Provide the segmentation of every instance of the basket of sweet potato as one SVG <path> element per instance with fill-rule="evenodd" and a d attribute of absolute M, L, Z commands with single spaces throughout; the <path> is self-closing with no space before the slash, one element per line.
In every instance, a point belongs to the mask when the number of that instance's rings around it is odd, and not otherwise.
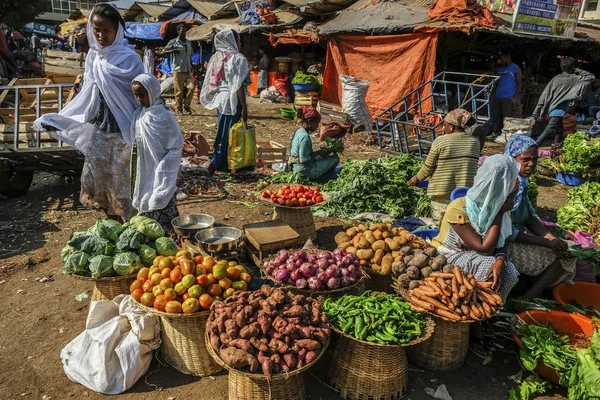
<path fill-rule="evenodd" d="M 258 291 L 236 293 L 221 303 L 215 303 L 212 307 L 206 330 L 206 347 L 216 362 L 229 371 L 229 398 L 258 399 L 304 399 L 305 395 L 302 373 L 316 363 L 323 354 L 329 343 L 331 332 L 327 319 L 321 312 L 321 306 L 317 300 L 300 295 L 296 295 L 279 288 L 273 288 L 265 285 Z"/>

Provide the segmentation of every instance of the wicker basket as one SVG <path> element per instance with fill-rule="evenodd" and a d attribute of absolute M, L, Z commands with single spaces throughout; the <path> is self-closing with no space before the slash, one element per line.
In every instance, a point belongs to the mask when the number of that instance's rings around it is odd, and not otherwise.
<path fill-rule="evenodd" d="M 408 349 L 408 354 L 410 361 L 414 364 L 427 370 L 442 371 L 451 371 L 459 369 L 463 364 L 466 358 L 468 351 L 470 324 L 463 322 L 453 322 L 436 316 L 432 316 L 436 324 L 435 329 L 430 339 L 424 342 L 418 344 Z"/>
<path fill-rule="evenodd" d="M 130 285 L 136 278 L 137 274 L 122 276 L 99 278 L 97 279 L 89 277 L 72 274 L 70 275 L 75 278 L 86 281 L 94 282 L 94 286 L 90 301 L 112 300 L 117 296 L 121 294 L 130 294 Z"/>
<path fill-rule="evenodd" d="M 296 208 L 280 207 L 275 207 L 275 211 L 273 216 L 273 220 L 278 219 L 286 223 L 299 234 L 299 243 L 304 244 L 308 239 L 315 240 L 317 236 L 312 211 L 309 207 Z"/>
<path fill-rule="evenodd" d="M 367 284 L 367 289 L 388 294 L 394 294 L 395 292 L 392 287 L 392 275 L 382 275 L 368 268 L 363 268 L 368 274 L 370 278 Z"/>
<path fill-rule="evenodd" d="M 222 369 L 212 358 L 207 351 L 205 343 L 205 334 L 206 322 L 210 314 L 209 310 L 197 312 L 192 314 L 175 314 L 163 312 L 142 305 L 138 303 L 139 307 L 157 316 L 160 322 L 162 343 L 160 348 L 162 356 L 166 362 L 182 373 L 197 376 L 207 376 L 212 375 L 218 372 Z"/>
<path fill-rule="evenodd" d="M 223 362 L 219 355 L 214 351 L 209 342 L 208 331 L 205 335 L 206 347 L 209 353 L 218 364 L 229 371 L 229 375 L 228 379 L 229 383 L 229 399 L 258 400 L 304 400 L 306 396 L 304 387 L 303 372 L 317 363 L 326 351 L 329 341 L 323 347 L 315 360 L 309 364 L 287 373 L 273 374 L 270 383 L 266 376 L 261 373 L 252 373 L 240 371 L 232 368 Z"/>

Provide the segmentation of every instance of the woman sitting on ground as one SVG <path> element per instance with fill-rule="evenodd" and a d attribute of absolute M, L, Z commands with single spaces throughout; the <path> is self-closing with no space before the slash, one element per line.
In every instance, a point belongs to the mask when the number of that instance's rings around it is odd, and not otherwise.
<path fill-rule="evenodd" d="M 449 202 L 451 192 L 455 189 L 461 187 L 471 187 L 478 168 L 478 160 L 480 156 L 480 144 L 477 138 L 464 131 L 472 114 L 462 109 L 455 109 L 446 115 L 443 124 L 445 135 L 437 137 L 434 141 L 425 162 L 418 173 L 408 181 L 410 185 L 415 186 L 420 181 L 429 179 L 428 193 L 432 198 L 432 203 L 434 210 L 434 219 L 439 220 Z"/>
<path fill-rule="evenodd" d="M 291 156 L 289 162 L 293 172 L 299 172 L 304 179 L 317 182 L 326 180 L 334 171 L 339 162 L 339 157 L 335 154 L 331 154 L 325 149 L 313 151 L 312 142 L 310 135 L 311 132 L 315 132 L 319 127 L 321 116 L 313 107 L 304 106 L 298 112 L 298 117 L 301 121 L 301 127 L 297 129 L 292 138 L 290 148 Z"/>
<path fill-rule="evenodd" d="M 133 191 L 132 204 L 139 214 L 157 220 L 168 233 L 172 230 L 171 222 L 175 217 L 179 216 L 175 194 L 176 190 L 176 181 L 179 169 L 184 142 L 181 131 L 172 113 L 164 105 L 161 98 L 160 80 L 149 74 L 140 74 L 132 81 L 132 90 L 141 107 L 134 112 L 131 131 L 134 135 L 134 145 L 131 159 L 132 185 Z"/>
<path fill-rule="evenodd" d="M 465 196 L 450 203 L 443 218 L 440 233 L 432 242 L 447 259 L 449 264 L 453 264 L 474 275 L 476 280 L 483 281 L 493 278 L 493 288 L 498 291 L 505 300 L 518 281 L 518 271 L 508 259 L 505 249 L 506 239 L 511 235 L 512 227 L 511 221 L 507 213 L 512 209 L 519 186 L 518 174 L 519 166 L 515 160 L 505 155 L 495 155 L 486 159 L 475 178 L 474 183 Z"/>
<path fill-rule="evenodd" d="M 508 257 L 520 273 L 530 276 L 537 276 L 536 282 L 525 292 L 525 297 L 533 298 L 539 296 L 545 288 L 554 286 L 563 281 L 571 282 L 575 274 L 576 258 L 565 256 L 568 249 L 567 243 L 548 232 L 536 216 L 535 211 L 528 197 L 528 178 L 534 173 L 537 166 L 538 154 L 538 147 L 535 140 L 527 136 L 515 135 L 506 143 L 505 155 L 512 157 L 520 164 L 519 178 L 520 184 L 511 214 L 513 231 L 508 248 Z M 526 227 L 528 232 L 524 232 Z"/>

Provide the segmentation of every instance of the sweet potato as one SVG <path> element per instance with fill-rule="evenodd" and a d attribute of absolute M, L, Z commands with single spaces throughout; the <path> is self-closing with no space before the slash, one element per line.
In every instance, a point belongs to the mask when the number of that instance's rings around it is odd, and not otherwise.
<path fill-rule="evenodd" d="M 228 347 L 220 350 L 219 353 L 221 358 L 225 363 L 233 368 L 240 369 L 248 367 L 252 373 L 258 369 L 259 364 L 256 358 L 250 354 L 242 350 L 238 349 L 234 347 Z"/>
<path fill-rule="evenodd" d="M 308 351 L 315 351 L 320 349 L 321 347 L 320 343 L 318 341 L 310 339 L 301 339 L 294 342 L 300 347 Z"/>
<path fill-rule="evenodd" d="M 210 336 L 210 341 L 211 345 L 214 350 L 218 350 L 220 348 L 221 344 L 219 337 L 215 333 L 211 333 Z"/>
<path fill-rule="evenodd" d="M 317 329 L 313 331 L 313 335 L 316 340 L 324 347 L 327 342 L 327 335 L 324 331 L 320 329 Z"/>
<path fill-rule="evenodd" d="M 339 244 L 350 242 L 351 238 L 344 232 L 340 232 L 335 235 L 334 239 L 336 243 L 336 244 L 341 245 Z"/>
<path fill-rule="evenodd" d="M 309 364 L 315 360 L 317 356 L 317 352 L 315 351 L 309 351 L 306 353 L 305 360 L 305 364 Z"/>
<path fill-rule="evenodd" d="M 269 348 L 274 352 L 276 352 L 280 354 L 284 354 L 288 352 L 289 348 L 290 347 L 283 342 L 283 341 L 276 339 L 272 339 L 269 343 Z"/>
<path fill-rule="evenodd" d="M 300 305 L 294 305 L 286 311 L 283 312 L 283 315 L 287 317 L 300 317 L 305 316 L 306 312 L 305 308 Z"/>
<path fill-rule="evenodd" d="M 272 371 L 273 367 L 272 362 L 270 359 L 263 360 L 265 361 L 261 363 L 263 374 L 268 378 L 266 379 L 270 381 L 272 377 Z"/>
<path fill-rule="evenodd" d="M 265 343 L 261 342 L 258 338 L 254 337 L 252 337 L 249 341 L 256 349 L 256 350 L 260 352 L 264 352 L 268 351 L 268 347 Z M 239 339 L 242 340 L 244 339 Z"/>
<path fill-rule="evenodd" d="M 290 353 L 287 353 L 283 355 L 283 359 L 287 366 L 291 369 L 295 368 L 297 364 L 297 360 L 294 354 Z"/>
<path fill-rule="evenodd" d="M 313 331 L 308 327 L 306 327 L 296 326 L 295 331 L 299 338 L 304 339 L 312 339 L 313 333 Z"/>
<path fill-rule="evenodd" d="M 231 340 L 228 345 L 234 347 L 235 347 L 248 353 L 254 353 L 255 350 L 249 340 L 241 339 L 237 339 Z"/>
<path fill-rule="evenodd" d="M 238 326 L 234 320 L 230 319 L 229 319 L 224 322 L 225 330 L 225 331 L 230 337 L 234 338 L 238 336 L 238 330 L 239 332 Z"/>
<path fill-rule="evenodd" d="M 256 322 L 254 323 L 246 326 L 239 331 L 239 337 L 243 339 L 250 339 L 251 337 L 255 337 L 259 335 L 260 331 L 260 325 Z"/>

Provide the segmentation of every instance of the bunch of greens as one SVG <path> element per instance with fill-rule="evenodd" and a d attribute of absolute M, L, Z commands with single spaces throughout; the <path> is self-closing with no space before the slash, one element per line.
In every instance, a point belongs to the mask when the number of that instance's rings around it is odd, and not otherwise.
<path fill-rule="evenodd" d="M 557 171 L 583 174 L 588 175 L 594 172 L 597 168 L 596 163 L 600 158 L 600 138 L 593 139 L 589 139 L 585 132 L 578 132 L 567 136 L 562 149 L 562 154 L 556 156 L 553 161 L 553 166 Z"/>
<path fill-rule="evenodd" d="M 572 189 L 568 192 L 566 204 L 558 209 L 557 213 L 558 219 L 558 224 L 562 227 L 573 231 L 578 230 L 590 233 L 596 242 L 600 242 L 600 183 L 594 182 L 588 182 Z"/>
<path fill-rule="evenodd" d="M 600 251 L 593 248 L 584 248 L 578 245 L 569 247 L 569 254 L 570 254 L 579 259 L 587 262 L 592 265 L 593 268 L 596 273 L 600 273 Z"/>
<path fill-rule="evenodd" d="M 600 399 L 600 335 L 596 329 L 590 341 L 591 346 L 586 349 L 581 349 L 577 350 L 577 361 L 571 370 L 568 385 L 568 398 L 585 400 Z"/>
<path fill-rule="evenodd" d="M 571 313 L 578 313 L 592 317 L 600 317 L 600 312 L 591 307 L 586 307 L 580 304 L 574 302 L 566 305 L 561 304 L 553 300 L 537 298 L 532 299 L 520 298 L 510 298 L 505 306 L 505 311 L 517 314 L 530 310 L 537 310 L 549 312 L 552 311 L 561 311 Z"/>
<path fill-rule="evenodd" d="M 543 394 L 553 386 L 548 382 L 541 379 L 535 375 L 529 375 L 526 379 L 522 380 L 522 370 L 517 375 L 510 377 L 513 380 L 519 385 L 518 389 L 514 388 L 509 391 L 509 400 L 529 400 L 531 396 L 539 394 Z"/>
<path fill-rule="evenodd" d="M 404 154 L 396 157 L 389 157 L 366 160 L 350 160 L 344 164 L 338 178 L 326 184 L 321 188 L 330 195 L 330 200 L 326 203 L 315 208 L 315 215 L 323 217 L 335 216 L 341 218 L 350 218 L 358 214 L 368 212 L 378 212 L 386 214 L 394 218 L 411 215 L 422 216 L 427 216 L 430 208 L 430 199 L 424 191 L 410 187 L 407 182 L 420 169 L 420 163 L 411 155 Z"/>
<path fill-rule="evenodd" d="M 307 74 L 306 74 L 301 71 L 297 71 L 292 81 L 292 84 L 316 84 L 318 83 L 318 79 L 315 75 Z"/>
<path fill-rule="evenodd" d="M 528 193 L 528 197 L 533 207 L 537 207 L 537 200 L 539 192 L 538 188 L 537 179 L 537 175 L 533 174 L 528 179 L 528 188 L 527 186 Z"/>
<path fill-rule="evenodd" d="M 571 342 L 568 336 L 559 335 L 550 325 L 546 326 L 529 325 L 520 320 L 517 323 L 516 334 L 523 343 L 525 347 L 520 350 L 520 358 L 525 370 L 532 371 L 536 368 L 539 361 L 541 361 L 547 366 L 560 372 L 560 381 L 561 385 L 566 385 L 569 378 L 569 373 L 577 361 L 575 351 L 571 350 L 570 345 Z"/>
<path fill-rule="evenodd" d="M 329 137 L 325 137 L 326 149 L 330 151 L 332 153 L 340 153 L 340 154 L 344 152 L 345 148 L 343 140 Z"/>

